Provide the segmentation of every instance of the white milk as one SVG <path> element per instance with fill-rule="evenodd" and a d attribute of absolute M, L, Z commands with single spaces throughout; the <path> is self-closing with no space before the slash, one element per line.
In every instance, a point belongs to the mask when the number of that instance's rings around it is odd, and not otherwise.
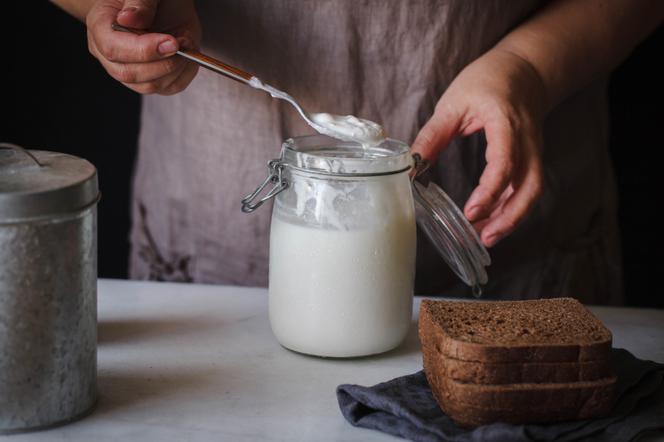
<path fill-rule="evenodd" d="M 393 214 L 372 227 L 355 230 L 323 229 L 294 224 L 273 215 L 270 235 L 269 304 L 272 330 L 281 344 L 290 349 L 303 353 L 333 357 L 349 357 L 379 353 L 394 348 L 404 339 L 411 321 L 416 235 L 414 218 L 407 214 Z"/>

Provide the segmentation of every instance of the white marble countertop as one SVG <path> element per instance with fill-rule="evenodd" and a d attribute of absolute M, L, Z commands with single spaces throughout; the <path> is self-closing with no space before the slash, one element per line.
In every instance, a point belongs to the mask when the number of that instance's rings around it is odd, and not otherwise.
<path fill-rule="evenodd" d="M 376 431 L 354 428 L 343 419 L 336 402 L 335 387 L 342 383 L 373 384 L 422 369 L 414 317 L 411 331 L 405 343 L 397 349 L 381 356 L 348 360 L 328 360 L 300 355 L 281 348 L 271 334 L 267 313 L 267 290 L 260 289 L 202 285 L 99 280 L 99 402 L 93 413 L 80 421 L 53 430 L 2 437 L 16 442 L 31 441 L 218 441 L 279 440 L 322 441 L 372 441 L 396 439 Z M 591 309 L 614 333 L 614 346 L 626 348 L 639 357 L 664 362 L 664 310 L 596 307 Z"/>

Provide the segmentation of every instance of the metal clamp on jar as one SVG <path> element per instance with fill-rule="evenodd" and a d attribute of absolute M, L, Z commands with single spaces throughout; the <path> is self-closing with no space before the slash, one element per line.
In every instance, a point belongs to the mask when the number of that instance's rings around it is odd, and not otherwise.
<path fill-rule="evenodd" d="M 412 181 L 409 173 L 415 165 L 420 171 L 422 163 L 415 163 L 407 144 L 388 138 L 376 146 L 366 147 L 320 135 L 291 138 L 283 144 L 280 159 L 270 161 L 268 179 L 242 201 L 243 212 L 251 212 L 274 196 L 270 240 L 269 297 L 270 320 L 273 332 L 282 345 L 297 352 L 330 357 L 351 357 L 380 353 L 398 346 L 407 334 L 411 322 L 416 246 L 416 209 L 420 223 L 459 276 L 472 286 L 487 282 L 484 266 L 489 264 L 489 257 L 472 227 L 444 193 L 431 182 L 428 186 Z"/>

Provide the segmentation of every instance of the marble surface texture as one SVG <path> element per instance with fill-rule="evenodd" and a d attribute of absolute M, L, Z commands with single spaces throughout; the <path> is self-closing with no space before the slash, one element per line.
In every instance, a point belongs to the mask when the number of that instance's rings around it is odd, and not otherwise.
<path fill-rule="evenodd" d="M 342 383 L 373 384 L 422 369 L 415 318 L 406 342 L 397 349 L 380 356 L 347 360 L 329 360 L 295 354 L 279 346 L 270 331 L 267 314 L 267 290 L 261 289 L 183 284 L 99 280 L 98 373 L 99 402 L 92 414 L 76 423 L 45 431 L 0 437 L 3 442 L 46 441 L 221 441 L 285 440 L 306 441 L 373 441 L 397 439 L 374 431 L 354 428 L 345 421 L 339 411 L 335 395 L 335 387 Z M 664 310 L 596 307 L 591 309 L 614 333 L 614 346 L 626 348 L 639 357 L 664 362 Z"/>

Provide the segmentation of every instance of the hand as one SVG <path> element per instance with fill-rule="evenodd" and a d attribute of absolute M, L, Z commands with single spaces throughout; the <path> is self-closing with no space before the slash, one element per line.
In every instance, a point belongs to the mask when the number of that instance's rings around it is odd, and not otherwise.
<path fill-rule="evenodd" d="M 158 93 L 164 95 L 170 95 L 184 90 L 194 78 L 198 69 L 197 65 L 173 54 L 180 48 L 197 49 L 200 41 L 201 34 L 199 21 L 192 0 L 97 0 L 86 16 L 89 52 L 96 57 L 111 76 L 133 90 L 142 94 Z M 153 29 L 164 33 L 153 32 L 139 35 L 112 30 L 111 26 L 114 21 L 123 26 L 138 29 Z"/>
<path fill-rule="evenodd" d="M 525 60 L 506 50 L 494 48 L 466 67 L 454 80 L 437 103 L 434 114 L 421 130 L 413 144 L 412 151 L 433 162 L 441 151 L 457 136 L 466 136 L 483 129 L 487 142 L 485 157 L 487 163 L 478 183 L 465 205 L 464 214 L 480 233 L 483 243 L 489 248 L 515 229 L 541 194 L 542 184 L 542 169 L 540 153 L 542 124 L 545 95 L 543 84 L 536 71 Z"/>

